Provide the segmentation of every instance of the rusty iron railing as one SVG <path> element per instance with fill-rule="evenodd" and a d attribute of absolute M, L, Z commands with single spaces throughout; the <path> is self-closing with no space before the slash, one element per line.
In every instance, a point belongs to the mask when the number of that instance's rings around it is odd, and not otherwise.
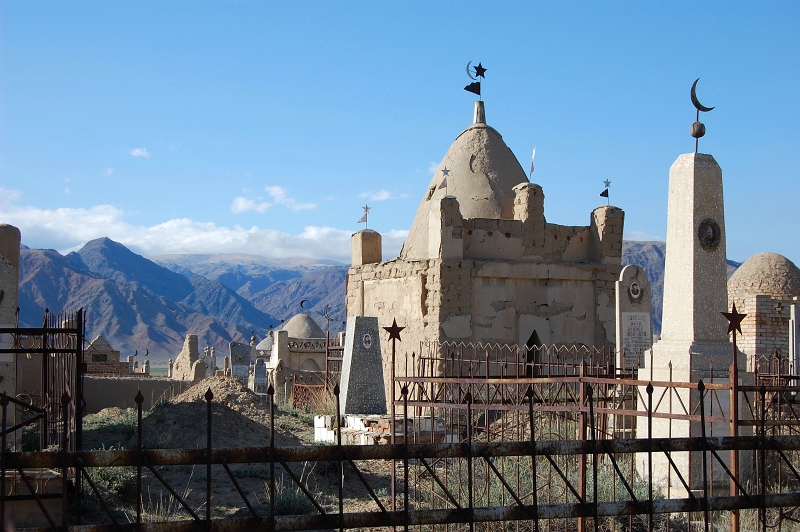
<path fill-rule="evenodd" d="M 64 430 L 63 424 L 67 423 L 68 443 L 70 450 L 82 449 L 82 422 L 84 406 L 83 395 L 85 317 L 84 311 L 80 308 L 77 312 L 54 314 L 46 310 L 41 327 L 33 328 L 24 327 L 0 328 L 0 336 L 9 335 L 12 341 L 12 347 L 0 347 L 0 353 L 12 354 L 16 357 L 41 357 L 40 382 L 37 391 L 24 390 L 14 402 L 18 408 L 8 414 L 8 419 L 16 428 L 29 427 L 35 423 L 39 424 L 38 448 L 43 449 L 58 441 Z M 74 401 L 70 400 L 70 415 L 67 419 L 61 415 L 60 400 L 65 390 Z M 20 312 L 17 308 L 17 326 Z"/>
<path fill-rule="evenodd" d="M 59 452 L 2 452 L 3 484 L 0 488 L 0 520 L 6 516 L 8 505 L 31 498 L 50 524 L 47 530 L 73 530 L 81 532 L 207 530 L 223 531 L 254 530 L 275 531 L 395 527 L 422 530 L 488 530 L 491 523 L 508 530 L 596 530 L 622 519 L 631 519 L 622 529 L 653 529 L 669 519 L 708 526 L 721 514 L 732 509 L 756 509 L 764 526 L 770 509 L 778 509 L 784 516 L 800 505 L 800 474 L 793 454 L 800 450 L 800 435 L 768 436 L 763 414 L 757 436 L 654 438 L 649 434 L 638 439 L 601 439 L 595 409 L 599 404 L 592 381 L 580 382 L 587 411 L 584 439 L 544 440 L 538 426 L 548 413 L 538 409 L 533 387 L 523 393 L 528 437 L 517 441 L 494 441 L 480 436 L 468 425 L 465 440 L 449 443 L 414 443 L 409 433 L 410 392 L 406 385 L 401 391 L 401 443 L 377 446 L 342 445 L 340 430 L 335 446 L 278 447 L 275 443 L 274 388 L 269 388 L 269 447 L 220 449 L 212 442 L 212 391 L 205 394 L 207 412 L 205 449 L 147 449 L 144 445 L 142 395 L 137 394 L 136 448 L 127 450 L 69 451 L 65 431 Z M 756 452 L 761 476 L 756 484 L 728 475 L 742 489 L 739 496 L 713 494 L 706 474 L 700 491 L 688 489 L 669 498 L 655 491 L 652 466 L 639 473 L 631 466 L 637 458 L 650 465 L 656 456 L 668 458 L 673 472 L 686 486 L 686 479 L 671 457 L 676 453 L 696 453 L 709 463 L 724 464 L 723 453 L 738 450 Z M 136 495 L 129 523 L 119 517 L 91 477 L 92 470 L 110 467 L 136 468 Z M 186 519 L 149 523 L 143 511 L 143 487 L 145 478 L 161 485 L 185 512 Z M 205 496 L 199 507 L 182 494 L 166 479 L 165 468 L 196 465 L 206 468 Z M 43 467 L 61 472 L 61 519 L 49 514 L 43 498 L 29 482 L 30 472 Z M 270 469 L 266 486 L 268 507 L 259 506 L 242 487 L 230 466 L 263 463 Z M 339 480 L 337 494 L 316 494 L 298 472 L 299 466 L 309 462 L 334 462 Z M 305 515 L 277 516 L 275 505 L 279 484 L 276 473 L 280 471 L 314 508 Z M 365 461 L 387 461 L 398 464 L 400 491 L 393 506 L 361 464 Z M 214 491 L 235 488 L 250 517 L 231 519 L 212 517 Z M 345 513 L 343 477 L 356 479 L 367 491 L 371 507 Z M 766 466 L 780 462 L 793 480 L 777 489 L 767 481 Z M 710 421 L 705 412 L 709 391 L 701 381 L 690 392 L 697 398 L 699 426 L 706 427 Z M 84 497 L 94 497 L 105 512 L 105 522 L 84 523 Z M 11 471 L 29 488 L 30 495 L 10 495 L 5 474 Z M 468 391 L 462 403 L 469 417 L 477 406 Z M 62 394 L 62 416 L 70 417 L 70 396 Z M 644 389 L 649 405 L 653 404 L 655 383 Z M 656 415 L 652 405 L 645 416 L 649 427 Z M 12 400 L 4 396 L 0 402 L 5 412 Z M 766 398 L 765 386 L 755 392 Z"/>

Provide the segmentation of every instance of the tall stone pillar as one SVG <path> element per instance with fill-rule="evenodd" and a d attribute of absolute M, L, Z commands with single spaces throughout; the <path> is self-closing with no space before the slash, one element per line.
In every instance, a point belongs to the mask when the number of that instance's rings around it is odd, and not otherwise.
<path fill-rule="evenodd" d="M 665 370 L 672 361 L 673 374 L 694 382 L 709 377 L 708 369 L 711 362 L 717 370 L 727 369 L 730 364 L 730 345 L 727 335 L 727 321 L 720 313 L 727 310 L 727 277 L 722 172 L 712 156 L 704 154 L 684 154 L 677 159 L 670 169 L 666 258 L 661 339 L 654 347 L 653 369 Z"/>
<path fill-rule="evenodd" d="M 732 362 L 731 345 L 727 335 L 727 320 L 720 314 L 727 310 L 726 240 L 721 169 L 711 155 L 695 153 L 680 155 L 670 168 L 665 276 L 661 340 L 653 345 L 652 363 L 647 356 L 639 373 L 640 380 L 670 381 L 696 384 L 701 379 L 707 383 L 729 383 L 729 368 Z M 659 438 L 701 436 L 701 423 L 682 420 L 655 418 L 653 422 L 653 436 Z M 668 392 L 672 400 L 661 399 L 657 412 L 667 412 L 671 405 L 673 413 L 683 413 L 682 403 L 692 413 L 696 413 L 700 395 L 695 387 L 688 389 L 673 389 Z M 673 459 L 692 489 L 700 489 L 702 481 L 701 453 L 673 453 Z M 671 489 L 674 497 L 684 491 L 681 482 L 666 460 L 659 457 L 654 462 L 654 483 Z M 713 401 L 707 396 L 705 406 L 706 416 L 729 417 L 729 392 L 720 392 Z M 706 425 L 706 435 L 730 436 L 730 424 L 714 423 Z M 718 489 L 728 489 L 727 475 L 718 465 L 712 474 Z M 637 437 L 647 438 L 646 418 L 639 417 Z M 654 405 L 663 392 L 663 388 L 657 387 L 654 393 Z M 739 353 L 739 368 L 745 369 L 744 355 Z M 647 465 L 637 460 L 640 471 Z M 643 399 L 648 396 L 641 390 Z"/>
<path fill-rule="evenodd" d="M 5 224 L 0 224 L 0 327 L 14 327 L 16 320 L 16 310 L 18 302 L 19 264 L 21 235 L 19 229 L 13 226 Z M 15 355 L 11 353 L 0 353 L 0 389 L 13 397 L 16 395 L 16 372 Z M 10 334 L 0 335 L 0 348 L 13 348 L 13 340 Z M 10 421 L 13 425 L 13 414 Z"/>

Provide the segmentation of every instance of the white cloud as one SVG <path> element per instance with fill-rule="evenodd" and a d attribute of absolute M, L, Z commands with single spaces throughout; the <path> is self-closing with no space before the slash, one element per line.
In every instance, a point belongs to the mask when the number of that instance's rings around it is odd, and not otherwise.
<path fill-rule="evenodd" d="M 643 231 L 631 231 L 625 230 L 623 235 L 624 240 L 639 241 L 655 241 L 664 242 L 666 238 L 659 236 L 655 236 L 647 233 Z"/>
<path fill-rule="evenodd" d="M 231 206 L 231 210 L 234 214 L 238 214 L 253 211 L 261 213 L 265 212 L 274 205 L 282 205 L 295 211 L 315 209 L 318 206 L 314 203 L 301 203 L 292 198 L 288 197 L 286 188 L 279 186 L 266 186 L 265 190 L 269 196 L 271 201 L 264 201 L 264 198 L 257 196 L 250 197 L 240 196 L 233 199 Z M 247 189 L 243 189 L 244 193 L 249 195 L 253 193 Z"/>
<path fill-rule="evenodd" d="M 262 198 L 253 199 L 240 196 L 235 198 L 232 202 L 230 211 L 236 214 L 252 211 L 263 213 L 270 208 L 270 203 L 257 201 Z"/>
<path fill-rule="evenodd" d="M 110 167 L 108 169 L 107 167 L 104 171 L 105 176 L 110 176 L 115 173 L 115 169 Z"/>
<path fill-rule="evenodd" d="M 18 200 L 21 195 L 19 191 L 15 190 L 11 190 L 0 187 L 0 210 L 10 205 L 14 202 Z"/>
<path fill-rule="evenodd" d="M 146 148 L 135 148 L 131 150 L 130 150 L 129 154 L 134 157 L 139 157 L 150 158 L 150 154 L 147 150 Z"/>
<path fill-rule="evenodd" d="M 64 190 L 64 194 L 68 194 L 70 193 L 70 189 L 67 187 L 65 187 Z"/>
<path fill-rule="evenodd" d="M 432 161 L 429 164 L 428 169 L 428 173 L 432 175 L 435 174 L 438 169 L 439 165 L 440 164 Z"/>
<path fill-rule="evenodd" d="M 382 201 L 387 200 L 391 197 L 391 193 L 385 190 L 381 190 L 376 192 L 369 191 L 367 192 L 361 193 L 359 197 L 368 199 L 372 201 Z"/>
<path fill-rule="evenodd" d="M 294 199 L 287 197 L 287 191 L 284 187 L 278 186 L 268 186 L 264 189 L 269 195 L 274 203 L 275 204 L 279 204 L 287 207 L 295 211 L 316 209 L 316 204 L 312 203 L 299 203 Z"/>
<path fill-rule="evenodd" d="M 403 199 L 409 196 L 407 193 L 397 194 L 389 193 L 391 192 L 385 190 L 381 190 L 376 192 L 368 191 L 360 194 L 359 197 L 361 198 L 365 198 L 371 201 L 383 201 L 391 199 Z"/>
<path fill-rule="evenodd" d="M 332 259 L 349 263 L 351 231 L 324 226 L 307 226 L 297 234 L 254 226 L 249 228 L 220 226 L 212 222 L 205 222 L 184 218 L 171 219 L 153 226 L 132 225 L 125 220 L 125 212 L 110 205 L 99 205 L 87 208 L 42 209 L 30 206 L 18 206 L 11 204 L 20 197 L 18 192 L 0 189 L 0 222 L 13 224 L 21 229 L 24 242 L 32 247 L 45 247 L 58 249 L 63 253 L 79 249 L 88 241 L 102 237 L 108 237 L 129 247 L 136 252 L 146 255 L 177 253 L 249 253 L 273 258 L 304 257 Z M 403 230 L 390 230 L 383 235 L 384 258 L 397 256 L 408 232 Z"/>

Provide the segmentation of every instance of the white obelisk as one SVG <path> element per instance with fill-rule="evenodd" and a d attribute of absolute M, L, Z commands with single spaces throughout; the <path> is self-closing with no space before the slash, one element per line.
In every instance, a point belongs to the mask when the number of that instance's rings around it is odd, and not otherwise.
<path fill-rule="evenodd" d="M 730 342 L 727 335 L 727 321 L 721 313 L 727 311 L 726 235 L 724 217 L 722 170 L 711 155 L 692 153 L 679 156 L 670 169 L 665 275 L 661 340 L 653 345 L 652 362 L 646 355 L 645 366 L 639 373 L 639 378 L 645 380 L 696 383 L 701 379 L 706 383 L 727 383 L 732 359 Z M 664 388 L 656 387 L 654 404 L 660 400 L 657 412 L 683 413 L 683 405 L 695 415 L 700 395 L 695 386 L 691 389 L 672 389 L 662 396 Z M 701 435 L 701 423 L 683 420 L 656 418 L 653 422 L 653 437 L 673 438 Z M 701 453 L 674 453 L 672 457 L 691 489 L 700 489 L 702 485 Z M 654 483 L 665 487 L 669 484 L 674 497 L 684 490 L 678 476 L 660 456 L 653 467 Z M 704 404 L 706 416 L 728 417 L 729 393 L 719 393 L 713 402 L 708 396 Z M 706 435 L 727 436 L 730 430 L 728 424 L 706 424 Z M 647 419 L 640 417 L 637 426 L 637 437 L 647 437 Z M 714 479 L 727 485 L 725 472 L 714 467 Z M 639 456 L 637 462 L 640 472 L 645 465 Z M 740 359 L 739 368 L 745 368 L 744 360 Z"/>

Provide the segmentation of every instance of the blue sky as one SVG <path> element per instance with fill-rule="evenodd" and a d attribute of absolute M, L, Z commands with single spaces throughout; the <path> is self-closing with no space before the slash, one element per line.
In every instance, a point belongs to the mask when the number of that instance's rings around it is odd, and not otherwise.
<path fill-rule="evenodd" d="M 699 151 L 713 154 L 723 169 L 729 258 L 741 261 L 759 251 L 776 251 L 800 262 L 800 238 L 795 226 L 800 158 L 800 4 L 785 2 L 549 2 L 79 2 L 4 2 L 0 7 L 0 221 L 21 226 L 26 245 L 69 250 L 106 235 L 142 253 L 244 252 L 276 257 L 303 255 L 349 261 L 349 235 L 358 229 L 364 203 L 371 205 L 370 226 L 384 234 L 384 259 L 396 255 L 436 166 L 453 140 L 471 121 L 474 96 L 464 91 L 466 62 L 481 62 L 488 69 L 483 87 L 488 123 L 497 129 L 527 170 L 533 145 L 538 147 L 533 181 L 544 187 L 548 222 L 585 226 L 607 179 L 611 181 L 611 203 L 625 209 L 627 238 L 665 238 L 668 170 L 677 155 L 695 149 L 688 128 L 695 118 L 688 91 L 697 77 L 700 102 L 717 108 L 700 119 L 708 126 Z"/>

